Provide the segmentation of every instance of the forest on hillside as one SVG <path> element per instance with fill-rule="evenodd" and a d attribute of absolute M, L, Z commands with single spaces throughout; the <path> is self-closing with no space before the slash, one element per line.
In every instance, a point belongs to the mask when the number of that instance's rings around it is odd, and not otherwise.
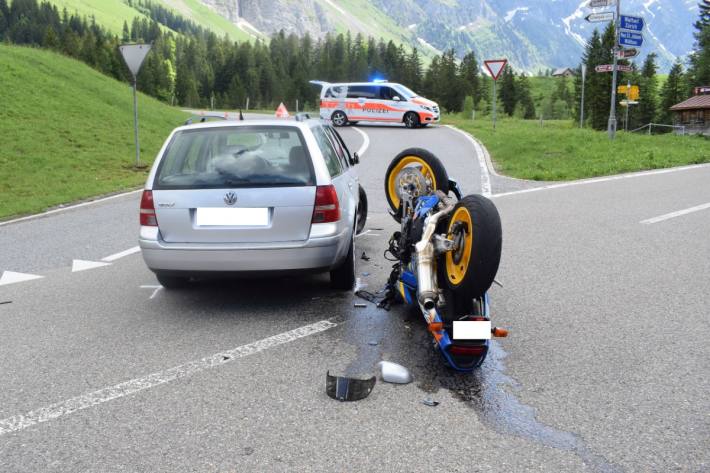
<path fill-rule="evenodd" d="M 153 45 L 138 77 L 138 90 L 168 103 L 188 107 L 209 107 L 223 109 L 243 109 L 248 97 L 251 108 L 272 108 L 282 101 L 292 108 L 298 99 L 302 109 L 315 107 L 318 91 L 308 80 L 343 81 L 361 81 L 380 78 L 403 83 L 417 92 L 438 102 L 446 112 L 469 112 L 475 109 L 485 114 L 491 106 L 489 78 L 481 73 L 481 65 L 473 52 L 458 60 L 453 49 L 444 52 L 425 67 L 417 49 L 361 35 L 337 34 L 314 40 L 307 33 L 300 37 L 277 32 L 269 41 L 235 42 L 205 29 L 150 0 L 129 0 L 128 4 L 146 15 L 124 24 L 122 35 L 114 35 L 93 19 L 62 11 L 48 1 L 26 0 L 0 0 L 0 41 L 50 49 L 82 61 L 103 73 L 122 81 L 130 81 L 130 75 L 118 51 L 118 45 L 127 42 L 147 42 Z M 710 0 L 702 0 L 700 18 L 695 24 L 697 44 L 687 70 L 678 62 L 661 90 L 657 90 L 655 55 L 650 54 L 641 69 L 622 75 L 620 83 L 632 82 L 640 85 L 643 97 L 633 116 L 636 124 L 656 120 L 668 122 L 667 108 L 689 96 L 693 86 L 710 84 Z M 502 75 L 497 99 L 504 113 L 522 118 L 570 118 L 578 116 L 581 90 L 581 69 L 577 70 L 573 89 L 561 78 L 548 97 L 535 97 L 530 84 L 531 78 L 508 67 Z M 587 65 L 585 115 L 590 126 L 605 129 L 609 106 L 610 74 L 594 73 L 595 65 L 610 63 L 615 30 L 611 24 L 601 34 L 595 30 L 580 61 Z"/>

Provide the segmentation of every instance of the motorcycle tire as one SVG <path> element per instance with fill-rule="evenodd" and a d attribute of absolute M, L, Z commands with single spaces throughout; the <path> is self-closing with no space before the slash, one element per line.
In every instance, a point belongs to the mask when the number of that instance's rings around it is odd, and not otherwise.
<path fill-rule="evenodd" d="M 431 183 L 433 189 L 440 190 L 446 194 L 449 192 L 449 179 L 445 168 L 441 162 L 433 153 L 421 148 L 408 148 L 401 152 L 393 159 L 388 168 L 385 177 L 385 194 L 389 205 L 393 212 L 399 214 L 400 199 L 397 193 L 397 176 L 404 168 L 412 166 L 421 166 L 423 176 Z M 394 218 L 399 222 L 402 218 L 398 216 Z"/>
<path fill-rule="evenodd" d="M 499 213 L 492 201 L 480 195 L 468 195 L 456 204 L 446 223 L 447 238 L 455 240 L 457 249 L 442 254 L 437 263 L 440 287 L 444 287 L 442 282 L 459 297 L 470 300 L 483 296 L 493 283 L 500 263 L 502 244 L 502 231 Z"/>

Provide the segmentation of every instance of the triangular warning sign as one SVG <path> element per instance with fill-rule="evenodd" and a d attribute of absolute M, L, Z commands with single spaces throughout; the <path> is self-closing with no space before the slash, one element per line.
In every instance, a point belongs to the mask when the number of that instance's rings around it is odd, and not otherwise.
<path fill-rule="evenodd" d="M 145 58 L 151 48 L 152 44 L 131 44 L 127 45 L 122 45 L 118 47 L 129 69 L 132 73 L 134 77 L 136 77 Z"/>
<path fill-rule="evenodd" d="M 490 73 L 493 79 L 497 81 L 501 73 L 505 67 L 507 63 L 507 59 L 499 59 L 495 60 L 487 60 L 483 62 Z"/>
<path fill-rule="evenodd" d="M 286 107 L 281 102 L 277 109 L 275 115 L 278 118 L 287 118 L 290 116 L 288 111 Z"/>

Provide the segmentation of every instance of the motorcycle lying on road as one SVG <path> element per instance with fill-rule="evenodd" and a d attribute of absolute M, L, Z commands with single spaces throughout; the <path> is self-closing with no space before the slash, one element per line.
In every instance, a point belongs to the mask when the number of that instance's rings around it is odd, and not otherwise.
<path fill-rule="evenodd" d="M 502 232 L 499 214 L 493 202 L 481 195 L 462 196 L 456 181 L 450 179 L 441 161 L 430 152 L 419 148 L 410 148 L 397 155 L 389 166 L 385 178 L 385 192 L 393 217 L 402 227 L 391 236 L 385 256 L 395 262 L 387 287 L 388 297 L 401 299 L 405 303 L 419 308 L 434 339 L 434 343 L 449 366 L 458 371 L 470 371 L 481 365 L 488 353 L 491 336 L 507 336 L 507 330 L 491 326 L 488 290 L 494 282 L 501 256 Z"/>

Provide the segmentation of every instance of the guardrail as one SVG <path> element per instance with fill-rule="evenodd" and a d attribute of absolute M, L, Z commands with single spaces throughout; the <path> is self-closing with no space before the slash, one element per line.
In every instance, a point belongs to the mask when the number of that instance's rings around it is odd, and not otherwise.
<path fill-rule="evenodd" d="M 638 132 L 642 130 L 647 129 L 647 133 L 648 135 L 652 134 L 652 130 L 654 126 L 662 128 L 670 128 L 680 130 L 680 135 L 686 135 L 686 126 L 680 125 L 674 125 L 660 124 L 650 123 L 630 131 L 631 133 Z"/>

